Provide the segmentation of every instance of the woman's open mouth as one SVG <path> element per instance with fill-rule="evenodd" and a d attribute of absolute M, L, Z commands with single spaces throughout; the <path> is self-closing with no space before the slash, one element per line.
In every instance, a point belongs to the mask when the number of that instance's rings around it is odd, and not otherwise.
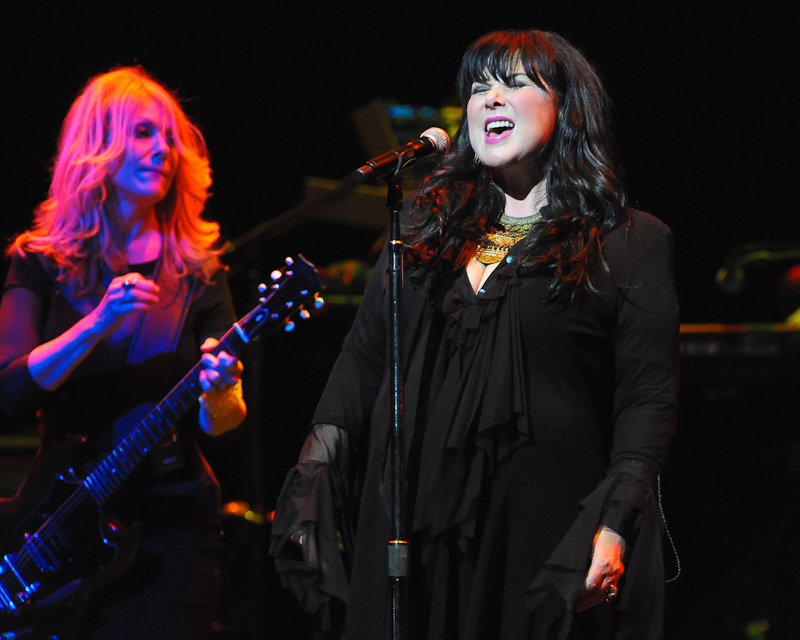
<path fill-rule="evenodd" d="M 485 124 L 485 142 L 490 143 L 499 142 L 507 137 L 510 132 L 514 129 L 515 125 L 511 120 L 504 118 L 497 118 L 499 119 L 487 120 Z"/>

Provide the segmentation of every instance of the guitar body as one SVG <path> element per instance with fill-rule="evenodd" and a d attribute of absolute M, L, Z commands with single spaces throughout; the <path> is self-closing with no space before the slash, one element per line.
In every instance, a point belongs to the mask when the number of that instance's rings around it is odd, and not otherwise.
<path fill-rule="evenodd" d="M 129 565 L 136 553 L 140 536 L 140 528 L 136 526 L 126 528 L 91 501 L 77 499 L 82 480 L 74 472 L 87 457 L 89 447 L 82 437 L 71 437 L 39 452 L 25 481 L 14 498 L 0 501 L 0 557 L 14 556 L 36 532 L 46 526 L 51 539 L 38 561 L 18 562 L 14 568 L 4 561 L 0 565 L 0 587 L 7 594 L 19 593 L 25 584 L 36 585 L 36 591 L 47 595 L 30 603 L 18 602 L 12 616 L 0 616 L 0 637 L 48 638 L 58 631 L 44 631 L 40 618 L 63 618 L 91 591 L 119 577 Z M 70 518 L 53 517 L 65 504 L 71 502 Z M 41 571 L 42 562 L 55 570 Z M 30 625 L 35 617 L 37 625 Z M 17 636 L 5 635 L 13 631 Z M 59 621 L 59 630 L 64 621 Z"/>

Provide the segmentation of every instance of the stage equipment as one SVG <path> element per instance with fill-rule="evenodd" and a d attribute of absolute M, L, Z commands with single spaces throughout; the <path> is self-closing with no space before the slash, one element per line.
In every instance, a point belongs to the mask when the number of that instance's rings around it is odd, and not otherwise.
<path fill-rule="evenodd" d="M 680 343 L 682 367 L 682 380 L 699 380 L 704 382 L 785 380 L 800 377 L 798 362 L 800 355 L 800 326 L 786 323 L 776 324 L 753 323 L 749 324 L 682 324 L 680 330 Z"/>
<path fill-rule="evenodd" d="M 731 296 L 741 292 L 745 284 L 745 269 L 748 265 L 759 262 L 772 262 L 800 260 L 800 246 L 796 243 L 769 243 L 765 244 L 750 244 L 737 247 L 730 251 L 726 257 L 723 265 L 716 274 L 716 282 L 721 291 Z"/>

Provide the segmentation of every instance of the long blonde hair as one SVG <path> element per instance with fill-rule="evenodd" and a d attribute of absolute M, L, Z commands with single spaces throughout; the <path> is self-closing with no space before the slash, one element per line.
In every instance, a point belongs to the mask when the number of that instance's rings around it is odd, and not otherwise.
<path fill-rule="evenodd" d="M 171 129 L 179 159 L 173 183 L 166 197 L 155 207 L 162 234 L 162 260 L 166 273 L 176 278 L 192 274 L 207 282 L 219 265 L 215 246 L 219 238 L 219 224 L 202 219 L 202 215 L 212 181 L 207 150 L 202 134 L 186 117 L 174 96 L 139 67 L 120 67 L 92 78 L 72 105 L 61 130 L 48 198 L 36 208 L 33 227 L 16 238 L 8 248 L 8 253 L 26 251 L 44 254 L 59 270 L 59 279 L 74 286 L 80 296 L 103 291 L 103 272 L 119 273 L 126 265 L 124 242 L 114 208 L 108 206 L 111 173 L 124 158 L 127 142 L 143 109 L 152 102 L 159 105 L 164 115 L 164 127 Z"/>

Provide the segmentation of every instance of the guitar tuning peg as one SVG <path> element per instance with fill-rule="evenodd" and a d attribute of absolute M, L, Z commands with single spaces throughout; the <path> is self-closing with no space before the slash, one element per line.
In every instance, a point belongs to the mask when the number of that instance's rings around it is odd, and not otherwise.
<path fill-rule="evenodd" d="M 259 299 L 259 303 L 263 305 L 267 304 L 267 299 L 266 297 L 262 297 L 260 298 Z"/>
<path fill-rule="evenodd" d="M 272 280 L 278 280 L 281 276 L 282 274 L 280 270 L 275 270 L 271 272 L 270 276 Z"/>
<path fill-rule="evenodd" d="M 292 266 L 294 263 L 293 259 L 291 257 L 287 257 L 286 259 L 285 257 L 285 262 L 288 266 Z"/>
<path fill-rule="evenodd" d="M 302 319 L 306 319 L 310 318 L 310 313 L 307 309 L 302 309 L 299 314 L 299 315 Z"/>
<path fill-rule="evenodd" d="M 266 284 L 262 283 L 261 282 L 258 286 L 258 292 L 260 293 L 264 293 L 267 289 L 268 288 Z"/>
<path fill-rule="evenodd" d="M 324 300 L 319 294 L 315 294 L 314 299 L 314 304 L 315 308 L 320 309 L 324 304 Z"/>
<path fill-rule="evenodd" d="M 291 332 L 296 327 L 295 322 L 290 319 L 287 318 L 285 322 L 284 329 L 287 332 Z"/>

